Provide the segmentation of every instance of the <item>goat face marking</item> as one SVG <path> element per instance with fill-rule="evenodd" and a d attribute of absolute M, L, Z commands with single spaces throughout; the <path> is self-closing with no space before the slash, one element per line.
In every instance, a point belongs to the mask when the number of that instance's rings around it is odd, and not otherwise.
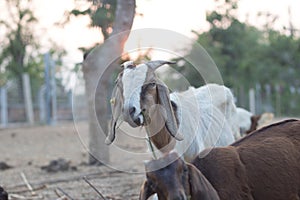
<path fill-rule="evenodd" d="M 178 129 L 174 113 L 170 102 L 168 89 L 162 82 L 158 80 L 154 72 L 159 67 L 165 64 L 174 64 L 173 62 L 158 60 L 156 61 L 150 61 L 144 64 L 135 65 L 132 61 L 128 61 L 122 64 L 123 70 L 119 75 L 116 81 L 117 85 L 112 94 L 112 112 L 111 129 L 107 138 L 106 139 L 106 144 L 111 144 L 115 137 L 115 132 L 117 121 L 122 117 L 130 126 L 135 127 L 148 124 L 151 121 L 156 130 L 161 130 L 164 125 L 172 136 L 176 138 L 174 139 L 182 140 L 182 136 L 177 133 Z M 157 116 L 162 117 L 157 120 L 151 120 L 151 116 L 154 119 L 158 119 Z M 160 114 L 158 115 L 152 115 L 154 114 Z M 160 123 L 154 123 L 158 121 Z"/>
<path fill-rule="evenodd" d="M 136 127 L 143 124 L 144 120 L 141 112 L 140 99 L 140 95 L 142 91 L 142 88 L 146 80 L 148 69 L 147 65 L 143 64 L 141 64 L 137 67 L 128 67 L 124 69 L 124 72 L 122 77 L 123 87 L 123 95 L 125 100 L 124 103 L 123 116 L 124 114 L 124 120 L 128 122 L 132 127 Z"/>

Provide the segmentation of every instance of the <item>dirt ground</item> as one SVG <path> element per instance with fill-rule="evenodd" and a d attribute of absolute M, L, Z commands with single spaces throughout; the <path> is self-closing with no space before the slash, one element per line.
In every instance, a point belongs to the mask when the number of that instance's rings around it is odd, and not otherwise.
<path fill-rule="evenodd" d="M 111 162 L 109 166 L 89 166 L 85 164 L 88 160 L 88 152 L 85 147 L 88 143 L 88 126 L 86 122 L 72 123 L 71 121 L 53 126 L 41 126 L 0 129 L 0 162 L 4 162 L 13 167 L 6 170 L 0 170 L 0 185 L 11 195 L 9 199 L 43 199 L 56 200 L 65 193 L 71 197 L 64 199 L 84 199 L 88 200 L 97 199 L 103 199 L 83 179 L 84 175 L 107 199 L 114 199 L 125 200 L 138 199 L 139 191 L 144 179 L 144 169 L 143 160 L 151 158 L 151 154 L 147 151 L 147 146 L 140 129 L 128 130 L 128 126 L 122 124 L 121 129 L 118 134 L 115 142 L 110 147 L 110 158 Z M 76 167 L 76 170 L 62 171 L 51 173 L 41 169 L 42 166 L 48 165 L 50 161 L 55 160 L 60 158 L 67 160 L 71 166 Z M 24 176 L 35 191 L 30 192 L 24 181 Z M 133 134 L 129 135 L 124 132 Z"/>
<path fill-rule="evenodd" d="M 74 199 L 103 199 L 81 178 L 84 176 L 108 199 L 138 199 L 139 190 L 144 179 L 143 164 L 141 160 L 146 157 L 130 156 L 131 152 L 142 152 L 146 151 L 147 147 L 144 142 L 136 142 L 132 143 L 126 136 L 119 136 L 116 142 L 122 150 L 126 149 L 127 153 L 121 153 L 117 150 L 112 150 L 110 154 L 112 162 L 112 167 L 102 166 L 89 166 L 85 164 L 88 160 L 88 154 L 83 144 L 88 144 L 88 128 L 87 123 L 83 122 L 77 123 L 77 131 L 73 123 L 69 122 L 51 126 L 42 126 L 0 129 L 0 161 L 4 162 L 13 167 L 6 170 L 0 170 L 0 184 L 11 195 L 11 199 L 58 199 L 64 192 Z M 48 165 L 50 161 L 59 158 L 63 158 L 69 161 L 71 166 L 76 167 L 76 170 L 62 171 L 51 173 L 41 169 L 42 166 Z M 32 193 L 25 184 L 24 176 L 35 191 Z M 121 166 L 121 170 L 115 170 L 118 166 Z"/>

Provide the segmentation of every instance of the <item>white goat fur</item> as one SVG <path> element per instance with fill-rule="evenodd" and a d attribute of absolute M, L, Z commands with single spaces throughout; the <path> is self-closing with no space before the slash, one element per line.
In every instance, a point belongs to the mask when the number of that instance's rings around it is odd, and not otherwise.
<path fill-rule="evenodd" d="M 255 116 L 254 115 L 254 114 L 250 112 L 243 108 L 237 107 L 236 109 L 237 113 L 236 118 L 237 116 L 236 122 L 237 120 L 239 127 L 241 136 L 242 135 L 243 135 L 250 129 L 252 124 L 251 117 Z M 274 115 L 273 113 L 266 112 L 262 114 L 261 114 L 260 118 L 257 123 L 257 128 L 260 128 L 264 126 L 268 125 L 273 121 Z"/>
<path fill-rule="evenodd" d="M 244 133 L 250 129 L 251 125 L 251 118 L 253 115 L 252 113 L 242 108 L 238 107 L 237 108 L 237 115 L 238 119 L 237 119 L 239 123 L 240 132 L 243 133 Z"/>
<path fill-rule="evenodd" d="M 177 117 L 180 123 L 179 127 L 179 131 L 184 137 L 184 141 L 176 141 L 175 148 L 179 154 L 183 156 L 186 161 L 189 161 L 204 149 L 208 147 L 219 146 L 225 146 L 235 141 L 233 133 L 238 134 L 237 124 L 235 122 L 236 108 L 233 102 L 233 98 L 232 94 L 228 88 L 215 84 L 209 84 L 196 89 L 191 87 L 186 91 L 180 93 L 176 92 L 170 94 L 170 99 L 176 103 L 177 107 Z"/>

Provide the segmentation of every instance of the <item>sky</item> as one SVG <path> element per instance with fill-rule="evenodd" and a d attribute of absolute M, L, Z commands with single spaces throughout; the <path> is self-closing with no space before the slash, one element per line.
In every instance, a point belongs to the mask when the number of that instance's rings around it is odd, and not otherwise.
<path fill-rule="evenodd" d="M 82 58 L 82 54 L 77 47 L 87 47 L 92 46 L 97 42 L 101 42 L 102 39 L 98 29 L 88 27 L 89 21 L 88 17 L 77 17 L 71 18 L 71 22 L 63 27 L 57 27 L 52 24 L 62 20 L 66 10 L 70 10 L 74 8 L 74 4 L 73 0 L 53 0 L 49 1 L 41 0 L 33 0 L 33 6 L 35 13 L 39 20 L 40 24 L 36 31 L 42 39 L 41 43 L 46 46 L 50 39 L 67 49 L 68 55 L 65 59 L 65 63 L 71 66 L 75 63 L 81 62 Z M 136 12 L 143 14 L 135 17 L 134 23 L 132 28 L 133 30 L 147 28 L 159 28 L 171 30 L 191 38 L 196 37 L 190 30 L 203 31 L 208 29 L 208 25 L 205 19 L 206 12 L 213 10 L 215 5 L 213 0 L 187 0 L 183 2 L 182 0 L 136 0 L 137 5 Z M 276 14 L 279 18 L 275 28 L 281 29 L 283 25 L 288 25 L 288 7 L 290 7 L 294 24 L 300 30 L 300 12 L 296 9 L 300 8 L 300 0 L 286 0 L 282 1 L 276 0 L 240 0 L 238 16 L 241 21 L 247 21 L 251 24 L 259 26 L 265 23 L 256 17 L 256 13 L 261 11 Z M 133 38 L 138 43 L 143 43 L 142 35 L 141 38 Z M 177 45 L 169 48 L 181 48 L 178 41 Z M 3 5 L 3 1 L 0 1 L 0 9 Z M 181 44 L 183 48 L 187 44 Z M 177 43 L 170 40 L 170 43 Z"/>

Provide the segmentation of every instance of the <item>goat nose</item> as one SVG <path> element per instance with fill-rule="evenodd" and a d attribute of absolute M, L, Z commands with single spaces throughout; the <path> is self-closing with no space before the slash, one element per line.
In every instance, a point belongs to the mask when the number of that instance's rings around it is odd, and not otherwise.
<path fill-rule="evenodd" d="M 124 121 L 128 122 L 132 127 L 136 127 L 140 125 L 141 123 L 140 117 L 139 114 L 140 114 L 139 112 L 139 108 L 133 105 L 127 104 L 125 104 L 123 109 L 123 113 Z"/>
<path fill-rule="evenodd" d="M 133 116 L 136 110 L 136 108 L 135 107 L 131 107 L 130 106 L 129 111 L 130 116 Z"/>

